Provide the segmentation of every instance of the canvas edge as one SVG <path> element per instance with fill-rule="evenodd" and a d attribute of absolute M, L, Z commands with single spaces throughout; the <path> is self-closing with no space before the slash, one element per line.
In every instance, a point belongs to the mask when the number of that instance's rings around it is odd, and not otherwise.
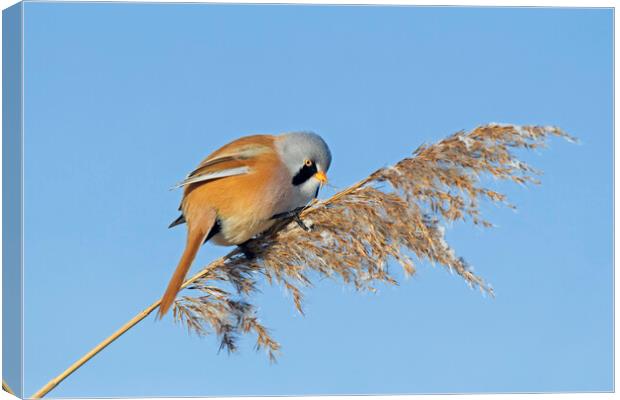
<path fill-rule="evenodd" d="M 3 192 L 2 209 L 2 235 L 3 239 L 2 270 L 2 379 L 18 397 L 23 398 L 23 238 L 23 74 L 23 3 L 20 2 L 2 11 L 2 79 L 3 83 L 2 98 L 2 188 Z"/>

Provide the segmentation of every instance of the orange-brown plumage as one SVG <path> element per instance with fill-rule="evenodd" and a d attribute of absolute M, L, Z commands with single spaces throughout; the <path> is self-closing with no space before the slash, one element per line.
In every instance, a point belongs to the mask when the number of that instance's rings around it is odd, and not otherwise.
<path fill-rule="evenodd" d="M 211 208 L 202 213 L 199 220 L 188 220 L 188 233 L 186 247 L 172 277 L 162 298 L 159 309 L 159 317 L 163 316 L 168 310 L 172 304 L 183 283 L 185 277 L 200 247 L 216 219 L 216 214 L 215 209 Z"/>
<path fill-rule="evenodd" d="M 187 222 L 188 234 L 186 247 L 161 302 L 159 316 L 163 316 L 171 306 L 195 257 L 200 245 L 208 238 L 221 245 L 239 245 L 272 226 L 275 221 L 272 216 L 303 206 L 316 194 L 331 160 L 328 148 L 317 135 L 306 133 L 294 133 L 280 136 L 258 135 L 243 137 L 223 146 L 205 158 L 180 186 L 185 186 L 181 205 L 182 217 L 172 224 Z M 320 171 L 314 166 L 318 181 L 309 183 L 307 187 L 291 181 L 297 169 L 303 169 L 307 160 L 303 157 L 305 146 L 311 150 L 309 157 L 316 153 L 322 165 Z M 210 232 L 217 225 L 218 231 Z M 308 176 L 305 183 L 313 176 Z"/>
<path fill-rule="evenodd" d="M 258 135 L 242 138 L 229 144 L 205 159 L 202 164 L 222 154 L 226 154 L 229 147 L 240 145 L 257 145 L 265 148 L 260 157 L 255 157 L 240 161 L 236 160 L 223 162 L 217 165 L 218 168 L 234 168 L 242 165 L 250 168 L 251 172 L 246 174 L 217 179 L 202 183 L 188 185 L 185 190 L 181 208 L 187 221 L 191 220 L 202 213 L 205 208 L 215 206 L 219 217 L 223 219 L 232 218 L 232 225 L 221 235 L 216 235 L 214 242 L 223 245 L 236 245 L 244 242 L 273 224 L 271 217 L 280 211 L 278 206 L 285 194 L 284 190 L 289 177 L 282 165 L 273 145 L 274 136 Z"/>

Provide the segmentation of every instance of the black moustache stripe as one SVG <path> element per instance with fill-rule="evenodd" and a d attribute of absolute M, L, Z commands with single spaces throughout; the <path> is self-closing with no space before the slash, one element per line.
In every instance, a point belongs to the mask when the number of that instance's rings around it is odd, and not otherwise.
<path fill-rule="evenodd" d="M 305 164 L 293 178 L 292 183 L 295 186 L 301 185 L 307 181 L 315 175 L 317 171 L 316 163 L 315 165 L 314 163 L 309 167 Z"/>

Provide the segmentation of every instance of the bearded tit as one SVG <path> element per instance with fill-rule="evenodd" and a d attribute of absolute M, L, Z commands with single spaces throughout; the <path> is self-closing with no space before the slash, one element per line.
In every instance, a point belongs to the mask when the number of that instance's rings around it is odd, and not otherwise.
<path fill-rule="evenodd" d="M 255 135 L 240 138 L 218 149 L 201 162 L 177 187 L 185 188 L 180 208 L 181 214 L 169 227 L 187 223 L 187 240 L 184 252 L 162 298 L 158 314 L 160 319 L 170 308 L 201 245 L 210 240 L 216 244 L 226 246 L 242 244 L 271 227 L 280 215 L 284 215 L 306 205 L 317 196 L 320 188 L 327 180 L 326 174 L 331 162 L 331 153 L 326 143 L 319 135 L 309 132 L 295 132 L 279 135 Z"/>

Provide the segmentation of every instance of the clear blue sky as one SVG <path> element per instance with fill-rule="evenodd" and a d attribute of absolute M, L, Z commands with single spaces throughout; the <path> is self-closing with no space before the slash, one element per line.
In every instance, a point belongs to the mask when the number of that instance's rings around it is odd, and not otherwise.
<path fill-rule="evenodd" d="M 489 122 L 558 125 L 583 140 L 581 146 L 554 140 L 549 149 L 523 157 L 545 171 L 542 187 L 500 186 L 519 207 L 518 212 L 490 206 L 486 213 L 499 227 L 488 231 L 457 223 L 447 231 L 450 242 L 496 289 L 497 299 L 486 298 L 440 267 L 420 266 L 418 275 L 396 287 L 382 287 L 378 294 L 360 294 L 324 279 L 307 293 L 307 317 L 300 317 L 282 288 L 264 285 L 257 299 L 263 321 L 284 347 L 278 364 L 270 365 L 265 354 L 253 352 L 254 337 L 247 337 L 237 355 L 217 354 L 216 339 L 191 336 L 168 318 L 159 323 L 151 316 L 57 388 L 53 396 L 248 395 L 551 391 L 612 391 L 612 9 L 536 9 L 115 4 L 25 4 L 25 392 L 28 396 L 161 294 L 184 245 L 184 229 L 165 229 L 176 213 L 181 192 L 167 190 L 215 148 L 239 136 L 252 133 L 310 129 L 323 135 L 335 156 L 329 175 L 333 184 L 343 188 L 377 168 L 398 161 L 423 142 L 436 141 L 453 132 Z M 199 254 L 194 270 L 227 250 L 206 244 Z"/>

